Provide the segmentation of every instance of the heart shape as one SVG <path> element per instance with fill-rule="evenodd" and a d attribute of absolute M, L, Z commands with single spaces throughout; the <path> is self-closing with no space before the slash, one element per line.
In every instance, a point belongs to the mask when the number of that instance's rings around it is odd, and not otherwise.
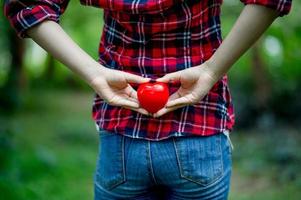
<path fill-rule="evenodd" d="M 155 113 L 159 110 L 164 107 L 168 100 L 169 96 L 169 91 L 168 86 L 166 83 L 160 82 L 148 82 L 146 83 L 140 84 L 137 91 L 138 100 L 142 108 L 146 109 L 147 111 L 151 113 Z"/>

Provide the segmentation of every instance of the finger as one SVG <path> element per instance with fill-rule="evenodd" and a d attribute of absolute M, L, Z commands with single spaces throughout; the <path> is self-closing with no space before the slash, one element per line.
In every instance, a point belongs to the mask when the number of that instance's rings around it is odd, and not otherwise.
<path fill-rule="evenodd" d="M 167 108 L 165 107 L 158 111 L 157 113 L 153 114 L 153 117 L 156 118 L 160 117 L 165 114 L 172 111 L 185 106 L 186 105 L 179 105 L 181 106 L 176 106 Z"/>
<path fill-rule="evenodd" d="M 185 105 L 190 104 L 192 103 L 190 99 L 191 98 L 186 97 L 189 95 L 185 95 L 187 96 L 184 96 L 180 98 L 173 100 L 169 102 L 167 102 L 166 106 L 167 108 L 181 105 Z"/>
<path fill-rule="evenodd" d="M 129 96 L 125 97 L 117 94 L 113 92 L 110 88 L 111 87 L 106 87 L 102 89 L 101 95 L 106 102 L 111 105 L 120 106 L 127 106 L 133 108 L 137 108 L 139 107 L 139 103 L 138 103 L 137 99 L 132 98 L 133 99 L 128 99 L 130 98 Z M 132 100 L 134 99 L 134 101 Z"/>
<path fill-rule="evenodd" d="M 171 95 L 170 96 L 168 100 L 168 102 L 172 100 L 174 100 L 181 97 L 180 93 L 177 91 L 175 92 Z"/>
<path fill-rule="evenodd" d="M 131 108 L 139 108 L 139 103 L 136 101 L 132 101 L 134 100 L 124 97 L 117 96 L 113 97 L 113 99 L 109 100 L 109 104 L 115 105 L 117 106 L 126 107 L 124 106 Z"/>
<path fill-rule="evenodd" d="M 151 114 L 149 112 L 142 108 L 137 108 L 139 109 L 132 109 L 144 115 L 151 116 Z"/>
<path fill-rule="evenodd" d="M 166 105 L 169 105 L 169 102 L 176 99 L 182 97 L 177 93 L 179 92 L 176 92 L 171 95 L 170 96 L 168 99 L 167 103 L 166 103 L 165 107 L 171 107 Z"/>
<path fill-rule="evenodd" d="M 126 79 L 128 83 L 143 83 L 148 82 L 152 79 L 148 78 L 144 78 L 144 77 L 133 74 L 127 72 L 123 72 L 126 74 L 124 74 L 125 78 Z"/>
<path fill-rule="evenodd" d="M 134 108 L 124 107 L 126 108 L 140 113 L 144 115 L 150 116 L 151 114 L 149 112 L 142 108 Z"/>
<path fill-rule="evenodd" d="M 130 97 L 126 98 L 131 101 L 135 102 L 139 104 L 139 101 L 137 99 Z"/>
<path fill-rule="evenodd" d="M 185 96 L 172 100 L 168 102 L 167 101 L 166 107 L 172 107 L 182 105 L 187 105 L 192 103 L 191 98 L 190 99 L 189 95 L 185 95 Z"/>
<path fill-rule="evenodd" d="M 127 88 L 125 88 L 125 93 L 130 97 L 136 99 L 138 99 L 137 95 L 137 91 L 131 86 L 129 84 Z"/>
<path fill-rule="evenodd" d="M 182 97 L 178 91 L 177 91 L 173 93 L 169 98 L 165 106 L 166 107 L 172 107 L 170 106 L 169 106 L 169 102 Z"/>
<path fill-rule="evenodd" d="M 175 82 L 180 81 L 181 77 L 181 72 L 174 72 L 167 74 L 160 78 L 156 79 L 156 81 L 161 82 Z"/>

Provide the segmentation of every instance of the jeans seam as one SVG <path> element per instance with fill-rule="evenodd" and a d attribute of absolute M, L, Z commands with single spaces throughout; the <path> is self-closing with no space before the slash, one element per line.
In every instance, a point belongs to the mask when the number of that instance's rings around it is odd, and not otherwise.
<path fill-rule="evenodd" d="M 224 174 L 224 158 L 223 154 L 224 154 L 222 150 L 222 136 L 223 135 L 219 134 L 219 141 L 220 155 L 221 156 L 220 159 L 222 170 L 221 174 L 223 174 L 221 176 L 225 175 Z"/>
<path fill-rule="evenodd" d="M 121 154 L 122 170 L 122 180 L 119 181 L 109 187 L 108 186 L 108 190 L 110 190 L 125 182 L 126 181 L 125 166 L 124 150 L 125 137 L 123 135 L 121 142 Z"/>
<path fill-rule="evenodd" d="M 124 152 L 125 146 L 125 136 L 122 136 L 122 161 L 123 175 L 123 179 L 124 183 L 126 180 L 125 165 L 125 150 Z"/>
<path fill-rule="evenodd" d="M 183 170 L 182 170 L 180 162 L 178 153 L 175 140 L 176 139 L 172 138 L 175 151 L 176 155 L 177 163 L 180 171 L 180 175 L 182 178 L 186 178 L 187 177 L 183 176 Z"/>
<path fill-rule="evenodd" d="M 157 181 L 154 174 L 152 163 L 151 153 L 150 150 L 151 152 L 150 145 L 150 141 L 148 141 L 148 145 L 147 150 L 148 148 L 148 154 L 147 152 L 149 162 L 150 172 L 153 180 L 156 185 L 157 183 Z"/>
<path fill-rule="evenodd" d="M 111 184 L 104 182 L 101 181 L 100 179 L 100 175 L 98 171 L 99 166 L 99 161 L 101 154 L 101 152 L 102 148 L 99 149 L 99 152 L 97 160 L 96 168 L 94 172 L 94 178 L 93 176 L 94 182 L 94 183 L 100 185 L 98 184 L 103 183 L 103 188 L 106 188 L 107 190 L 111 190 L 117 186 L 125 182 L 126 181 L 125 164 L 124 147 L 125 142 L 125 138 L 123 136 L 120 140 L 121 147 L 120 152 L 120 158 L 118 154 L 118 162 L 122 164 L 121 168 L 118 169 L 118 176 L 120 180 L 111 181 Z M 100 138 L 100 142 L 102 142 L 102 138 Z M 101 134 L 102 131 L 98 132 Z M 101 145 L 101 143 L 98 144 Z M 106 133 L 105 131 L 104 133 Z"/>

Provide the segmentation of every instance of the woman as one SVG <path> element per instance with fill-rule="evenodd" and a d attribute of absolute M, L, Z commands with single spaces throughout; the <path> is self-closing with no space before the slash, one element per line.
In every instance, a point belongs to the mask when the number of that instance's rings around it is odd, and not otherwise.
<path fill-rule="evenodd" d="M 95 199 L 156 199 L 156 189 L 160 188 L 165 194 L 165 199 L 227 199 L 229 189 L 231 172 L 231 147 L 228 133 L 232 130 L 234 123 L 234 113 L 227 81 L 226 73 L 235 62 L 264 32 L 277 16 L 283 16 L 289 12 L 292 0 L 240 0 L 246 5 L 229 34 L 222 43 L 220 28 L 220 7 L 223 0 L 200 0 L 196 1 L 178 0 L 147 0 L 141 1 L 109 0 L 81 0 L 81 4 L 104 9 L 104 27 L 99 47 L 99 59 L 97 63 L 79 47 L 73 41 L 58 24 L 60 15 L 64 12 L 68 4 L 69 0 L 47 0 L 25 1 L 12 0 L 5 2 L 5 14 L 21 38 L 29 37 L 86 81 L 96 91 L 93 107 L 93 115 L 100 138 L 99 156 L 94 178 Z M 136 89 L 139 84 L 152 80 L 168 83 L 171 94 L 165 107 L 152 115 L 139 106 Z"/>

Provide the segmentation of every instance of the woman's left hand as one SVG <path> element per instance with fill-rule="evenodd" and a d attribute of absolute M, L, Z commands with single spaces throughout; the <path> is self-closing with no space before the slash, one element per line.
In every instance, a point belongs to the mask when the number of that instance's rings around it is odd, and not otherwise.
<path fill-rule="evenodd" d="M 169 112 L 179 108 L 199 102 L 209 91 L 218 80 L 218 77 L 213 73 L 208 64 L 206 62 L 201 65 L 189 68 L 179 71 L 170 73 L 160 78 L 155 81 L 168 83 L 173 82 L 180 82 L 181 84 L 180 88 L 174 93 L 170 96 L 164 108 L 160 109 L 160 110 L 153 114 L 153 117 L 159 117 Z"/>

